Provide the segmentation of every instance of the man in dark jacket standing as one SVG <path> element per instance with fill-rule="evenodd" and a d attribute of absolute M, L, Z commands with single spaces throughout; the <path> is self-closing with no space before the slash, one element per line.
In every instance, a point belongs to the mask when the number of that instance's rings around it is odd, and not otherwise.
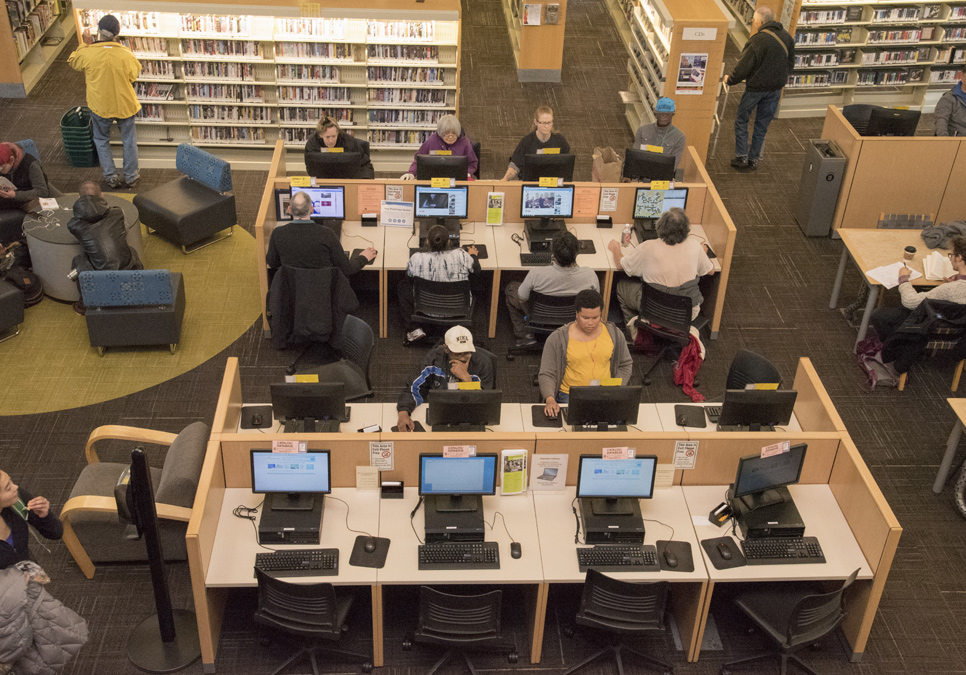
<path fill-rule="evenodd" d="M 746 44 L 739 62 L 731 74 L 725 76 L 725 83 L 731 86 L 747 80 L 746 89 L 739 103 L 735 121 L 735 156 L 730 165 L 737 169 L 756 170 L 767 129 L 777 110 L 783 89 L 794 66 L 794 40 L 775 18 L 772 9 L 761 7 L 755 10 L 751 29 L 752 35 Z M 750 149 L 748 143 L 748 124 L 753 110 L 757 110 Z"/>

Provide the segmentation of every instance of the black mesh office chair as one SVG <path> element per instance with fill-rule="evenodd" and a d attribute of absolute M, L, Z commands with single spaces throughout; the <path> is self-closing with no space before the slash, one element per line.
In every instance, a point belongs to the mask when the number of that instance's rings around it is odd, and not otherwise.
<path fill-rule="evenodd" d="M 477 158 L 478 162 L 477 168 L 473 175 L 476 180 L 480 180 L 482 160 L 481 162 L 481 143 L 477 141 L 472 143 L 471 145 L 475 154 Z"/>
<path fill-rule="evenodd" d="M 527 302 L 527 313 L 525 319 L 526 324 L 535 336 L 547 336 L 558 328 L 574 320 L 574 309 L 575 295 L 561 296 L 551 296 L 536 292 L 531 292 Z M 514 355 L 529 353 L 542 353 L 543 345 L 539 341 L 531 345 L 523 347 L 511 347 L 508 351 L 506 359 L 512 361 Z"/>
<path fill-rule="evenodd" d="M 881 109 L 883 106 L 866 104 L 851 104 L 843 107 L 842 112 L 845 118 L 860 135 L 865 135 L 868 127 L 871 115 L 873 109 Z"/>
<path fill-rule="evenodd" d="M 311 662 L 313 674 L 319 675 L 317 656 L 335 656 L 361 662 L 363 672 L 368 673 L 372 671 L 373 665 L 369 655 L 322 647 L 319 643 L 326 641 L 338 641 L 347 628 L 346 620 L 353 601 L 352 596 L 337 597 L 331 583 L 295 584 L 269 576 L 256 568 L 258 587 L 258 605 L 254 617 L 255 623 L 292 635 L 308 639 L 312 642 L 312 646 L 303 648 L 272 673 L 276 675 L 293 663 L 307 656 Z"/>
<path fill-rule="evenodd" d="M 411 640 L 404 640 L 403 649 L 410 650 L 413 642 L 448 645 L 452 647 L 436 663 L 427 675 L 434 675 L 448 660 L 457 655 L 461 657 L 471 673 L 475 675 L 476 669 L 464 650 L 471 649 L 508 650 L 507 658 L 509 663 L 517 663 L 518 657 L 515 646 L 503 640 L 501 628 L 502 591 L 498 590 L 479 595 L 454 595 L 441 592 L 423 585 L 420 589 L 420 601 L 417 627 Z"/>
<path fill-rule="evenodd" d="M 740 349 L 735 355 L 731 363 L 726 382 L 726 389 L 744 389 L 747 384 L 768 383 L 775 383 L 781 386 L 782 378 L 777 369 L 768 359 L 750 350 Z"/>
<path fill-rule="evenodd" d="M 679 351 L 689 344 L 691 325 L 701 330 L 707 323 L 707 318 L 700 314 L 697 319 L 692 321 L 692 299 L 688 296 L 669 293 L 661 291 L 642 281 L 641 303 L 636 326 L 640 330 L 645 330 L 664 343 L 660 353 L 642 377 L 643 385 L 651 385 L 650 374 L 667 355 L 673 358 L 676 354 L 675 350 Z"/>
<path fill-rule="evenodd" d="M 815 642 L 831 632 L 842 622 L 846 614 L 844 592 L 854 581 L 858 573 L 858 568 L 836 589 L 830 592 L 816 592 L 815 588 L 790 585 L 768 590 L 749 592 L 736 598 L 735 603 L 770 638 L 778 644 L 780 650 L 777 654 L 773 651 L 727 663 L 721 668 L 720 675 L 730 675 L 732 666 L 764 660 L 778 656 L 780 660 L 780 675 L 785 675 L 789 660 L 808 675 L 818 675 L 792 653 L 802 647 Z"/>
<path fill-rule="evenodd" d="M 469 326 L 472 322 L 473 299 L 470 281 L 441 282 L 431 281 L 413 276 L 414 309 L 411 319 L 414 323 L 450 326 L 459 325 Z"/>
<path fill-rule="evenodd" d="M 610 655 L 616 662 L 619 675 L 624 673 L 622 654 L 626 652 L 635 656 L 643 662 L 660 669 L 667 674 L 673 673 L 673 665 L 621 643 L 620 636 L 639 637 L 647 633 L 664 632 L 664 616 L 669 586 L 668 582 L 634 583 L 617 580 L 594 570 L 588 570 L 576 619 L 578 625 L 606 631 L 614 636 L 614 642 L 590 656 L 568 670 L 564 675 L 569 675 L 603 656 Z"/>
<path fill-rule="evenodd" d="M 318 374 L 320 382 L 341 382 L 345 383 L 346 401 L 351 401 L 369 397 L 373 395 L 368 372 L 370 358 L 374 342 L 374 335 L 370 325 L 356 316 L 346 315 L 343 330 L 342 359 L 336 362 L 323 365 L 310 371 Z"/>

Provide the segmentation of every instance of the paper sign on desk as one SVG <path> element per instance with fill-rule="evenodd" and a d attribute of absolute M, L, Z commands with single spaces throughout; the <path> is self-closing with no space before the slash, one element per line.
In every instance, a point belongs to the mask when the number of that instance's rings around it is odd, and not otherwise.
<path fill-rule="evenodd" d="M 441 150 L 431 150 L 429 154 L 431 155 L 448 156 L 452 156 L 452 150 L 445 150 L 439 149 Z M 438 187 L 434 185 L 433 187 Z"/>
<path fill-rule="evenodd" d="M 296 374 L 294 377 L 294 381 L 297 383 L 319 383 L 319 375 L 316 373 L 305 373 L 303 374 Z"/>
<path fill-rule="evenodd" d="M 311 186 L 311 180 L 309 176 L 291 176 L 290 179 L 290 186 L 295 187 L 307 187 Z"/>
<path fill-rule="evenodd" d="M 652 180 L 650 183 L 650 190 L 670 190 L 671 181 Z"/>
<path fill-rule="evenodd" d="M 413 224 L 413 202 L 395 202 L 383 201 L 381 205 L 380 218 L 380 224 L 386 226 L 412 228 Z"/>
<path fill-rule="evenodd" d="M 650 152 L 663 154 L 664 150 L 663 146 L 657 146 L 648 144 L 644 144 L 641 149 Z"/>
<path fill-rule="evenodd" d="M 890 265 L 881 266 L 865 272 L 865 274 L 881 285 L 886 289 L 890 289 L 898 286 L 898 282 L 899 270 L 907 265 L 901 261 Z M 910 280 L 914 280 L 923 276 L 919 271 L 912 270 L 910 276 Z"/>
<path fill-rule="evenodd" d="M 504 192 L 491 192 L 487 194 L 487 206 L 486 225 L 503 225 L 503 215 L 505 196 Z"/>
<path fill-rule="evenodd" d="M 617 210 L 618 194 L 618 188 L 601 188 L 600 195 L 600 206 L 599 211 L 602 213 L 609 212 L 613 212 Z"/>
<path fill-rule="evenodd" d="M 539 187 L 557 187 L 563 184 L 562 178 L 556 177 L 539 177 Z"/>
<path fill-rule="evenodd" d="M 745 386 L 746 389 L 761 390 L 777 390 L 780 383 L 752 383 Z"/>
<path fill-rule="evenodd" d="M 608 460 L 615 459 L 634 459 L 637 449 L 629 447 L 606 447 L 602 449 L 602 459 Z"/>
<path fill-rule="evenodd" d="M 790 448 L 790 442 L 788 441 L 781 442 L 762 447 L 760 457 L 764 458 L 789 452 Z"/>
<path fill-rule="evenodd" d="M 334 147 L 330 148 L 324 147 L 319 151 L 323 152 L 334 153 L 344 153 L 344 147 Z"/>
<path fill-rule="evenodd" d="M 676 441 L 674 452 L 674 469 L 693 469 L 696 459 L 699 443 L 698 441 Z"/>
<path fill-rule="evenodd" d="M 272 440 L 272 452 L 277 453 L 293 453 L 306 452 L 307 448 L 307 445 L 305 441 L 290 440 Z"/>
<path fill-rule="evenodd" d="M 656 467 L 655 476 L 655 487 L 671 487 L 673 483 L 675 469 L 673 464 L 663 464 L 659 463 Z"/>
<path fill-rule="evenodd" d="M 621 386 L 622 382 L 622 378 L 616 377 L 611 377 L 607 378 L 602 378 L 598 381 L 600 386 Z"/>
<path fill-rule="evenodd" d="M 379 213 L 383 197 L 383 188 L 379 185 L 370 185 L 362 184 L 358 186 L 357 196 L 358 214 Z"/>
<path fill-rule="evenodd" d="M 372 466 L 356 465 L 356 488 L 363 490 L 378 490 L 380 486 L 379 479 L 379 469 Z"/>
<path fill-rule="evenodd" d="M 455 186 L 455 179 L 451 178 L 443 177 L 435 177 L 431 179 L 431 188 L 447 188 Z"/>
<path fill-rule="evenodd" d="M 403 187 L 399 185 L 385 185 L 385 201 L 403 201 Z"/>
<path fill-rule="evenodd" d="M 481 390 L 481 381 L 471 381 L 469 382 L 457 382 L 457 389 L 462 390 Z"/>
<path fill-rule="evenodd" d="M 563 491 L 566 487 L 566 481 L 568 461 L 568 454 L 535 454 L 531 457 L 532 465 L 530 483 L 530 489 L 536 491 Z"/>
<path fill-rule="evenodd" d="M 583 217 L 593 218 L 597 213 L 597 209 L 600 189 L 596 187 L 576 187 L 574 195 L 574 218 Z"/>
<path fill-rule="evenodd" d="M 464 458 L 476 456 L 476 445 L 454 445 L 452 446 L 443 446 L 442 453 L 443 457 L 450 458 Z"/>
<path fill-rule="evenodd" d="M 560 154 L 561 151 L 560 148 L 545 148 L 536 150 L 536 154 L 546 154 L 551 155 L 556 154 Z"/>
<path fill-rule="evenodd" d="M 523 449 L 504 449 L 502 453 L 501 495 L 505 495 L 521 493 L 526 490 L 526 467 L 527 451 Z"/>
<path fill-rule="evenodd" d="M 39 198 L 39 203 L 42 210 L 57 210 L 59 207 L 56 198 Z"/>
<path fill-rule="evenodd" d="M 394 446 L 393 442 L 370 442 L 370 466 L 383 471 L 391 471 L 394 467 Z"/>

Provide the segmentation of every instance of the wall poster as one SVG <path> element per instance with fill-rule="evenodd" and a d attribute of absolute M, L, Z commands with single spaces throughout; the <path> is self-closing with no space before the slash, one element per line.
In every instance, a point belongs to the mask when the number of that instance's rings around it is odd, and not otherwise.
<path fill-rule="evenodd" d="M 675 95 L 701 95 L 703 92 L 708 59 L 708 53 L 682 53 L 675 84 Z"/>

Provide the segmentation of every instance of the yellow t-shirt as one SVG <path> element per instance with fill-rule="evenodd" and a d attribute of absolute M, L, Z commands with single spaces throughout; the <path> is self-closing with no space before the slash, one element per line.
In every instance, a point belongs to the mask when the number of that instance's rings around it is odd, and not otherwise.
<path fill-rule="evenodd" d="M 83 45 L 70 55 L 68 63 L 73 69 L 83 72 L 86 78 L 88 107 L 99 117 L 125 119 L 135 115 L 141 108 L 132 83 L 138 78 L 142 68 L 140 63 L 131 50 L 117 42 L 100 42 L 89 45 Z"/>
<path fill-rule="evenodd" d="M 569 339 L 567 350 L 567 364 L 563 380 L 560 386 L 560 392 L 569 393 L 571 386 L 588 386 L 592 380 L 598 380 L 611 377 L 610 361 L 613 353 L 613 343 L 608 331 L 604 327 L 597 339 L 587 342 L 583 342 Z"/>

